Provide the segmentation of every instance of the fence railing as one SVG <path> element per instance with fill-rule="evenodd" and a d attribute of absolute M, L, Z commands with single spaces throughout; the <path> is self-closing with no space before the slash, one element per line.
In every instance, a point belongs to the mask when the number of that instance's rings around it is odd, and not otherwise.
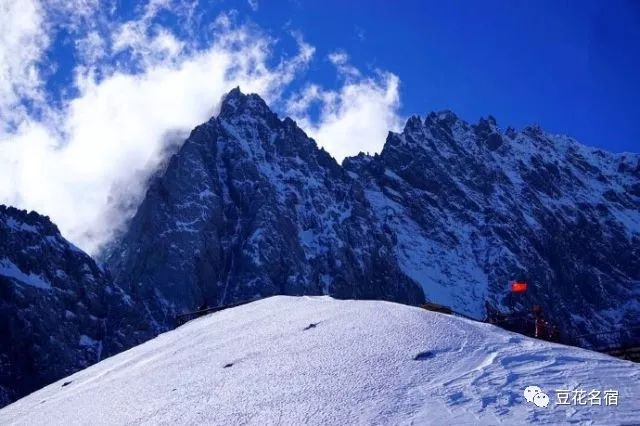
<path fill-rule="evenodd" d="M 178 327 L 192 320 L 203 316 L 212 313 L 235 307 L 250 303 L 255 300 L 249 300 L 233 304 L 223 305 L 203 309 L 178 315 L 175 317 L 176 327 Z"/>

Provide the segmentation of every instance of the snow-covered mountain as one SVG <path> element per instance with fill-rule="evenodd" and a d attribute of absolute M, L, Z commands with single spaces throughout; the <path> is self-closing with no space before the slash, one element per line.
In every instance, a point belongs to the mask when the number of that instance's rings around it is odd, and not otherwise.
<path fill-rule="evenodd" d="M 548 134 L 537 127 L 501 130 L 491 116 L 472 126 L 448 111 L 409 119 L 402 134 L 390 133 L 381 155 L 348 157 L 341 167 L 290 119 L 280 120 L 257 95 L 244 95 L 236 88 L 224 98 L 219 116 L 196 128 L 162 173 L 155 179 L 126 233 L 102 256 L 118 284 L 143 304 L 158 332 L 170 327 L 173 315 L 205 305 L 225 304 L 278 294 L 326 294 L 341 298 L 371 298 L 416 303 L 426 298 L 480 319 L 488 306 L 504 309 L 511 304 L 528 309 L 534 303 L 540 304 L 564 332 L 573 336 L 629 327 L 640 315 L 640 156 L 636 154 L 612 154 L 586 147 L 566 137 Z M 532 287 L 525 297 L 506 299 L 510 279 L 527 279 Z"/>
<path fill-rule="evenodd" d="M 363 155 L 347 159 L 344 165 L 354 178 L 366 183 L 365 193 L 377 218 L 391 230 L 396 239 L 395 252 L 401 269 L 423 287 L 426 296 L 475 317 L 482 317 L 486 302 L 503 310 L 512 305 L 526 308 L 539 303 L 565 332 L 573 335 L 625 328 L 638 323 L 640 316 L 640 154 L 613 154 L 581 145 L 568 137 L 548 134 L 538 127 L 529 127 L 520 132 L 510 129 L 503 132 L 491 116 L 472 126 L 446 110 L 423 118 L 415 116 L 409 119 L 402 134 L 390 133 L 381 154 L 372 157 Z M 525 279 L 533 286 L 526 295 L 507 298 L 509 280 Z M 610 336 L 605 334 L 586 338 L 592 341 Z"/>
<path fill-rule="evenodd" d="M 596 344 L 625 337 L 640 338 L 640 328 L 633 328 L 640 315 L 640 155 L 612 154 L 583 146 L 567 137 L 547 134 L 537 127 L 502 131 L 491 117 L 471 126 L 448 111 L 409 119 L 402 134 L 390 133 L 381 155 L 349 157 L 341 166 L 289 119 L 280 120 L 257 95 L 244 95 L 236 88 L 224 98 L 219 115 L 195 128 L 181 148 L 156 175 L 129 226 L 101 255 L 104 271 L 93 260 L 64 239 L 47 217 L 0 206 L 0 405 L 59 378 L 174 327 L 175 315 L 207 306 L 216 306 L 276 295 L 330 295 L 337 298 L 380 299 L 416 305 L 426 299 L 447 305 L 462 313 L 481 319 L 488 307 L 505 309 L 512 304 L 524 311 L 537 302 L 565 333 L 573 336 L 616 329 L 622 333 L 585 336 L 582 343 Z M 507 300 L 507 282 L 522 277 L 532 285 L 526 296 Z"/>
<path fill-rule="evenodd" d="M 116 281 L 136 300 L 141 301 L 158 331 L 171 328 L 175 314 L 193 310 L 203 305 L 215 306 L 275 295 L 327 294 L 342 298 L 383 299 L 415 304 L 425 300 L 421 288 L 402 272 L 394 256 L 394 236 L 385 230 L 375 216 L 361 185 L 288 118 L 280 120 L 257 95 L 244 95 L 236 88 L 225 97 L 218 116 L 195 128 L 178 153 L 171 158 L 163 174 L 153 181 L 126 234 L 110 248 L 104 258 Z"/>
<path fill-rule="evenodd" d="M 129 347 L 150 336 L 134 329 L 142 323 L 127 304 L 122 292 L 89 256 L 64 239 L 56 227 L 47 217 L 0 205 L 0 406 L 58 379 L 94 363 L 104 357 Z"/>
<path fill-rule="evenodd" d="M 342 424 L 429 424 L 510 425 L 533 424 L 639 424 L 640 365 L 584 350 L 531 339 L 487 325 L 389 302 L 373 301 L 339 301 L 326 297 L 274 297 L 206 316 L 50 385 L 0 410 L 0 424 L 31 425 L 207 424 L 211 425 Z M 583 404 L 558 405 L 558 390 L 566 391 L 569 399 L 575 393 L 599 391 L 600 405 L 590 395 Z M 551 399 L 546 409 L 524 401 L 523 389 L 536 385 Z M 606 405 L 615 402 L 604 393 L 617 390 L 617 405 Z"/>

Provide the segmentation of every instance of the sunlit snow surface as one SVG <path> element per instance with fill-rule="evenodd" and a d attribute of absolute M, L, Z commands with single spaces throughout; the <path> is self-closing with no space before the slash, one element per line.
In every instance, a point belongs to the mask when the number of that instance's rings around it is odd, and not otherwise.
<path fill-rule="evenodd" d="M 0 424 L 52 425 L 95 424 L 336 424 L 501 424 L 512 425 L 534 423 L 627 424 L 640 423 L 640 366 L 583 350 L 529 339 L 483 324 L 387 302 L 363 301 L 337 301 L 327 297 L 274 297 L 204 317 L 44 388 L 0 411 Z M 619 406 L 556 406 L 555 389 L 614 389 L 619 391 Z M 528 385 L 537 385 L 549 394 L 552 403 L 546 409 L 523 403 L 522 391 Z"/>

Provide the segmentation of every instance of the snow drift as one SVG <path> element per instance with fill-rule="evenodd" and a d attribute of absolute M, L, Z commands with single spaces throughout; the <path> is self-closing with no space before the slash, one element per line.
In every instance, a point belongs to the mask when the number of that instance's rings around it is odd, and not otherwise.
<path fill-rule="evenodd" d="M 640 390 L 640 366 L 581 349 L 534 340 L 487 325 L 389 302 L 371 301 L 339 301 L 326 297 L 289 297 L 279 296 L 209 315 L 52 384 L 0 410 L 0 424 L 226 424 L 503 424 L 584 422 L 597 424 L 640 423 L 640 409 L 636 400 Z M 619 392 L 618 406 L 557 406 L 554 389 L 613 389 Z M 547 409 L 524 403 L 523 389 L 534 384 L 550 395 L 551 403 Z"/>

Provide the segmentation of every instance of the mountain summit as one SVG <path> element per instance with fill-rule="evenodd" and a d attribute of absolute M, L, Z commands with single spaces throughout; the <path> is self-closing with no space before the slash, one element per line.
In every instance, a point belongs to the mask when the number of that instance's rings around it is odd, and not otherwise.
<path fill-rule="evenodd" d="M 158 332 L 173 326 L 173 316 L 204 306 L 216 306 L 280 294 L 297 295 L 330 295 L 341 298 L 384 299 L 413 304 L 421 303 L 425 297 L 418 284 L 401 271 L 393 253 L 395 243 L 393 237 L 376 218 L 362 186 L 340 166 L 290 119 L 280 120 L 257 95 L 245 95 L 235 88 L 224 99 L 218 116 L 195 128 L 180 150 L 169 162 L 165 173 L 153 181 L 127 232 L 112 246 L 104 258 L 117 283 L 141 303 Z"/>
<path fill-rule="evenodd" d="M 503 131 L 492 116 L 470 125 L 448 110 L 409 118 L 402 133 L 390 133 L 381 155 L 348 157 L 341 167 L 290 119 L 280 120 L 258 95 L 245 95 L 236 87 L 223 100 L 219 116 L 195 128 L 162 175 L 153 181 L 126 233 L 102 256 L 118 284 L 139 302 L 156 331 L 168 329 L 174 315 L 206 306 L 215 306 L 280 294 L 331 295 L 340 298 L 386 299 L 415 305 L 425 299 L 448 305 L 467 315 L 482 318 L 488 309 L 527 309 L 539 303 L 564 331 L 575 336 L 630 326 L 640 314 L 640 157 L 635 154 L 613 154 L 581 145 L 567 137 L 548 134 L 538 127 Z M 532 289 L 519 299 L 507 297 L 508 282 L 516 277 L 530 281 Z"/>

